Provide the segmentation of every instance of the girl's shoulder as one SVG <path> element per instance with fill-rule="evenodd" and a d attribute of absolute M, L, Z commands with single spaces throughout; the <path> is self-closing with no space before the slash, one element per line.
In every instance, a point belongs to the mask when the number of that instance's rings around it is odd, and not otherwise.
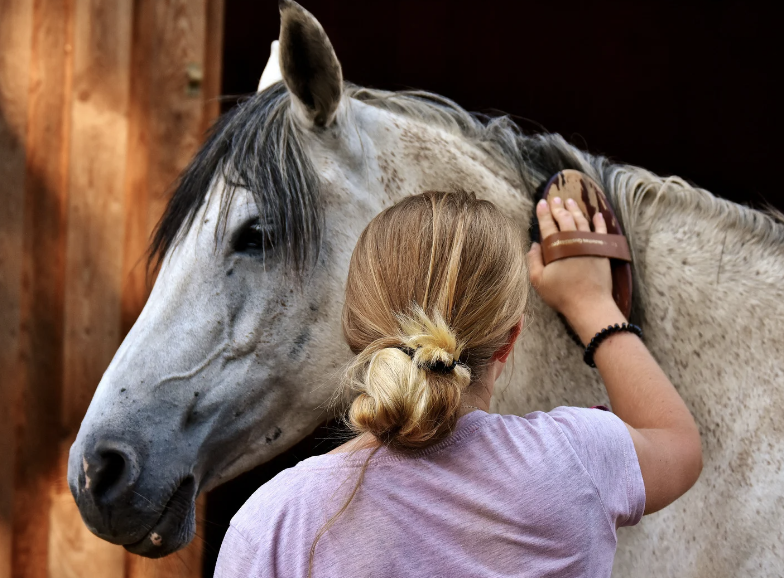
<path fill-rule="evenodd" d="M 306 510 L 314 504 L 310 503 L 318 499 L 315 490 L 323 481 L 319 479 L 314 479 L 314 472 L 297 466 L 282 471 L 258 488 L 237 512 L 231 521 L 231 525 L 242 532 L 247 531 L 257 535 L 260 527 L 259 520 L 265 520 L 269 522 L 294 514 L 298 514 L 300 510 Z M 275 526 L 268 522 L 264 527 Z"/>
<path fill-rule="evenodd" d="M 536 455 L 540 459 L 556 468 L 580 466 L 601 448 L 622 449 L 624 454 L 633 449 L 630 435 L 623 421 L 611 412 L 599 409 L 562 406 L 547 412 L 535 411 L 522 416 L 506 414 L 488 414 L 483 421 L 474 443 L 494 455 L 492 459 L 504 458 L 513 461 Z"/>
<path fill-rule="evenodd" d="M 524 415 L 508 414 L 488 414 L 483 424 L 485 428 L 496 432 L 506 430 L 517 435 L 529 435 L 550 436 L 556 438 L 564 438 L 571 442 L 574 434 L 579 431 L 587 429 L 592 430 L 606 428 L 614 430 L 625 428 L 622 421 L 610 411 L 602 406 L 594 408 L 587 408 L 567 406 L 560 406 L 548 411 L 534 411 Z"/>

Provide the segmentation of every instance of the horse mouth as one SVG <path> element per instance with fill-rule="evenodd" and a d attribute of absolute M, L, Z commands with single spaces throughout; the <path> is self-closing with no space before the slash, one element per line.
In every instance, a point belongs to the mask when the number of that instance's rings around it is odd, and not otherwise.
<path fill-rule="evenodd" d="M 166 556 L 186 546 L 192 538 L 195 532 L 195 503 L 196 485 L 193 476 L 188 476 L 183 480 L 167 502 L 159 518 L 143 538 L 137 542 L 130 544 L 125 544 L 124 548 L 131 553 L 150 558 L 158 558 Z"/>

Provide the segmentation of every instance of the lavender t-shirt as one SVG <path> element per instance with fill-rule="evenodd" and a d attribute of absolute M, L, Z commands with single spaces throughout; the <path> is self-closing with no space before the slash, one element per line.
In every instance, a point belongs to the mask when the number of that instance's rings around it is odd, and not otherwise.
<path fill-rule="evenodd" d="M 371 460 L 364 480 L 352 503 L 318 542 L 313 566 L 313 578 L 490 577 L 609 577 L 616 547 L 616 527 L 636 524 L 643 515 L 645 499 L 643 481 L 632 440 L 623 422 L 610 412 L 562 406 L 548 413 L 535 412 L 523 417 L 472 412 L 461 418 L 455 431 L 447 440 L 407 458 L 382 448 Z M 369 449 L 352 454 L 329 454 L 310 458 L 283 472 L 256 491 L 235 516 L 222 544 L 216 571 L 216 578 L 277 577 L 307 577 L 310 548 L 321 527 L 341 506 L 354 486 Z"/>

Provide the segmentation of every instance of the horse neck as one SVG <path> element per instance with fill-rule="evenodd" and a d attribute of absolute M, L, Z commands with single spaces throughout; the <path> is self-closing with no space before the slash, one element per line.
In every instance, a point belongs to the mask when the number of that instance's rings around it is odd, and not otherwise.
<path fill-rule="evenodd" d="M 354 105 L 355 117 L 365 132 L 360 141 L 372 144 L 373 155 L 367 156 L 364 148 L 354 147 L 363 157 L 359 174 L 355 177 L 358 181 L 380 185 L 372 194 L 388 203 L 393 203 L 413 193 L 428 190 L 450 190 L 461 189 L 476 193 L 478 197 L 492 201 L 510 217 L 527 228 L 533 208 L 531 197 L 525 190 L 515 169 L 515 161 L 491 151 L 457 129 L 431 124 L 425 120 L 396 114 L 370 106 Z M 375 185 L 367 185 L 371 190 Z"/>

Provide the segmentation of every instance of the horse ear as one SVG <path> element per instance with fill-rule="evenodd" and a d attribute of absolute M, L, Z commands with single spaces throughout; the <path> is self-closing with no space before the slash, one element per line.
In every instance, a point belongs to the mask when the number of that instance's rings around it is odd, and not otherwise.
<path fill-rule="evenodd" d="M 279 5 L 281 15 L 280 48 L 280 67 L 284 81 L 291 94 L 296 113 L 309 123 L 316 126 L 327 126 L 333 122 L 342 94 L 342 70 L 331 43 L 322 27 L 313 15 L 292 0 L 280 0 Z"/>

